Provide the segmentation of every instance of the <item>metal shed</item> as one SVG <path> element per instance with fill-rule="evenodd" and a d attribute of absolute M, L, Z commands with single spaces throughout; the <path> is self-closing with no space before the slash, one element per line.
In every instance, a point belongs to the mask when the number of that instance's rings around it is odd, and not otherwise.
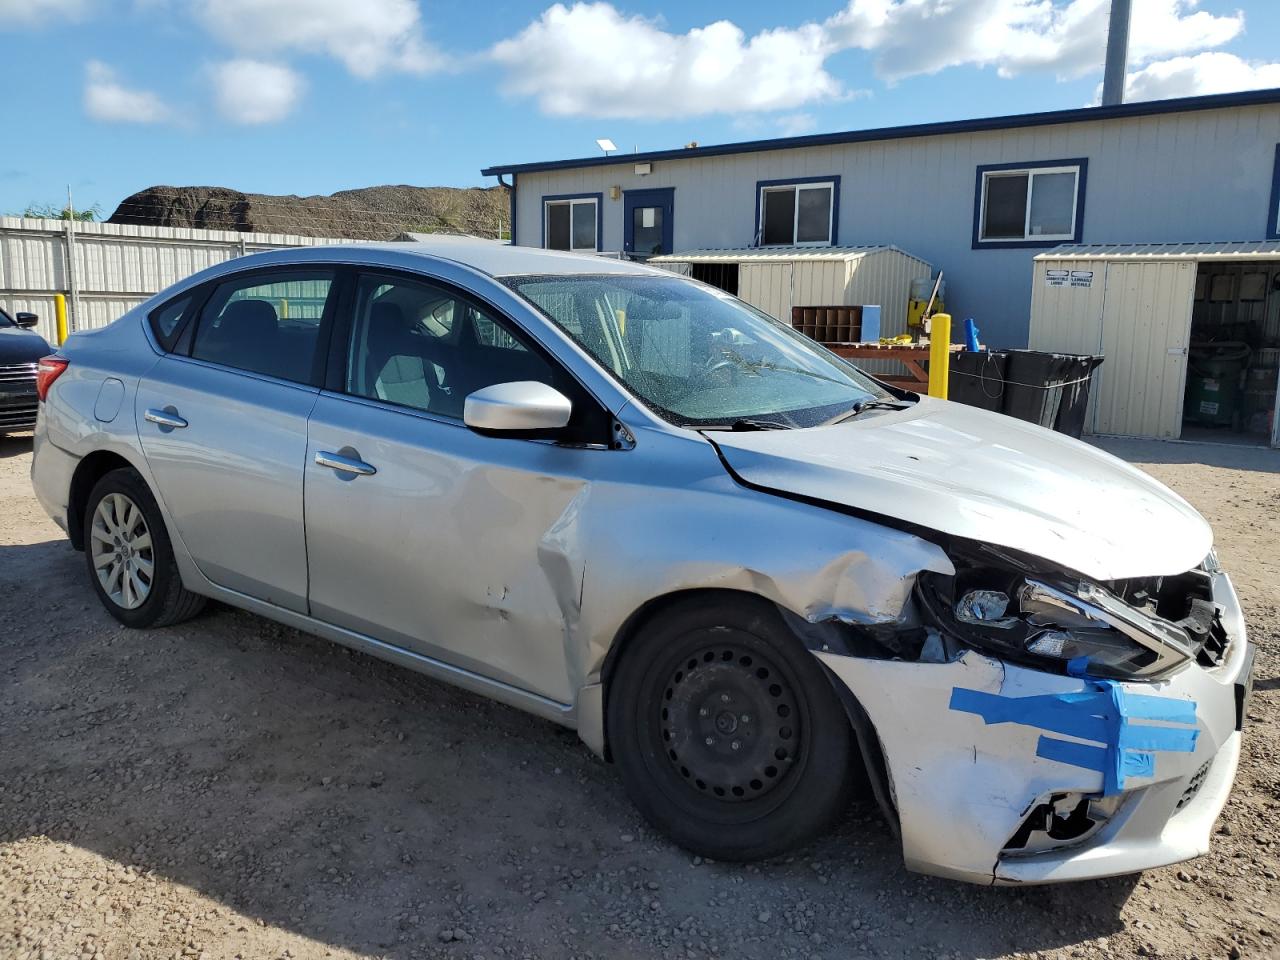
<path fill-rule="evenodd" d="M 1194 320 L 1199 325 L 1206 314 L 1213 277 L 1237 273 L 1267 277 L 1258 283 L 1258 331 L 1268 340 L 1280 336 L 1280 241 L 1158 244 L 1127 244 L 1065 245 L 1034 258 L 1029 345 L 1034 350 L 1102 355 L 1106 360 L 1095 374 L 1087 423 L 1091 433 L 1176 440 L 1184 435 L 1184 404 Z M 1280 447 L 1280 436 L 1273 402 L 1269 430 L 1257 439 Z M 1258 372 L 1265 375 L 1266 365 L 1280 350 L 1259 348 L 1263 357 Z"/>
<path fill-rule="evenodd" d="M 792 306 L 881 305 L 881 335 L 890 336 L 906 331 L 907 307 L 912 279 L 932 277 L 932 265 L 893 246 L 851 246 L 811 248 L 751 248 L 699 250 L 650 258 L 648 262 L 721 287 L 783 322 L 790 323 Z"/>

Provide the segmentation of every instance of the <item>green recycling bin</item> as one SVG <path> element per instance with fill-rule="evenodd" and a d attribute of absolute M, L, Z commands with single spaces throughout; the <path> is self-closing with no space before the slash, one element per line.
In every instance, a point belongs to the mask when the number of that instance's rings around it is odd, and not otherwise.
<path fill-rule="evenodd" d="M 1239 342 L 1193 343 L 1189 350 L 1189 360 L 1184 401 L 1184 421 L 1213 426 L 1232 426 L 1240 412 L 1243 397 L 1242 376 L 1251 352 L 1249 345 Z"/>

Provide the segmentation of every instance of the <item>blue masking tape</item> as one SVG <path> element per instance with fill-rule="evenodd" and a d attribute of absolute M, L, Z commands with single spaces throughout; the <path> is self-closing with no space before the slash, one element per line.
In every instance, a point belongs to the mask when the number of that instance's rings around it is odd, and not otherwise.
<path fill-rule="evenodd" d="M 1036 754 L 1040 757 L 1103 773 L 1107 760 L 1107 748 L 1074 742 L 1060 740 L 1042 735 L 1038 742 Z"/>
<path fill-rule="evenodd" d="M 1124 698 L 1125 712 L 1128 717 L 1132 718 L 1191 724 L 1196 723 L 1196 704 L 1192 701 L 1144 695 L 1126 694 Z"/>
<path fill-rule="evenodd" d="M 1108 735 L 1107 723 L 1102 717 L 1091 715 L 1091 707 L 1098 694 L 1085 694 L 1085 701 L 1077 698 L 1065 699 L 1058 695 L 1050 695 L 1014 698 L 963 688 L 953 688 L 950 706 L 952 710 L 977 714 L 988 724 L 1013 723 L 1035 726 L 1051 732 L 1092 740 L 1105 740 Z"/>
<path fill-rule="evenodd" d="M 1067 673 L 1072 676 L 1084 678 L 1087 674 L 1087 670 L 1089 663 L 1089 658 L 1086 656 L 1079 656 L 1069 660 L 1066 667 Z"/>
<path fill-rule="evenodd" d="M 1041 736 L 1037 744 L 1036 756 L 1102 773 L 1104 796 L 1114 795 L 1122 790 L 1127 777 L 1154 777 L 1156 751 L 1194 752 L 1197 739 L 1195 702 L 1128 693 L 1114 681 L 1086 679 L 1089 689 L 1070 693 L 1014 697 L 957 687 L 952 690 L 949 709 L 978 715 L 988 724 L 1012 723 L 1102 744 L 1098 746 Z M 1130 723 L 1134 718 L 1190 725 L 1193 729 Z M 1068 669 L 1082 670 L 1087 667 L 1087 658 L 1076 658 Z"/>
<path fill-rule="evenodd" d="M 1152 777 L 1155 773 L 1154 754 L 1150 753 L 1138 753 L 1127 751 L 1123 753 L 1123 768 L 1126 776 Z"/>

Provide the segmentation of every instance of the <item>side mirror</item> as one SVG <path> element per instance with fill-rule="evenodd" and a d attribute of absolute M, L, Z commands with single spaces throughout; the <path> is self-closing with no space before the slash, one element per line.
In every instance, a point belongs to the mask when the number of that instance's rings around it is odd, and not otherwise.
<path fill-rule="evenodd" d="M 465 398 L 463 417 L 465 426 L 483 435 L 534 438 L 550 435 L 567 425 L 572 409 L 570 400 L 552 387 L 536 381 L 518 381 L 492 385 L 473 392 Z"/>
<path fill-rule="evenodd" d="M 28 312 L 17 312 L 14 317 L 15 322 L 19 327 L 26 328 L 32 328 L 36 326 L 38 322 L 38 315 Z"/>

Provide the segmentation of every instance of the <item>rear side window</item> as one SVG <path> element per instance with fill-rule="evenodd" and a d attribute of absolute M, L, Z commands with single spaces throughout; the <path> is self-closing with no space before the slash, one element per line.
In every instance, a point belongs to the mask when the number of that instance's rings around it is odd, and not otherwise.
<path fill-rule="evenodd" d="M 153 311 L 149 317 L 154 335 L 159 343 L 166 351 L 171 350 L 193 305 L 193 295 L 186 295 L 170 302 Z"/>
<path fill-rule="evenodd" d="M 312 382 L 321 323 L 335 284 L 332 270 L 292 272 L 275 275 L 259 273 L 227 281 L 217 287 L 201 312 L 191 353 L 196 358 L 242 370 L 303 383 Z"/>

